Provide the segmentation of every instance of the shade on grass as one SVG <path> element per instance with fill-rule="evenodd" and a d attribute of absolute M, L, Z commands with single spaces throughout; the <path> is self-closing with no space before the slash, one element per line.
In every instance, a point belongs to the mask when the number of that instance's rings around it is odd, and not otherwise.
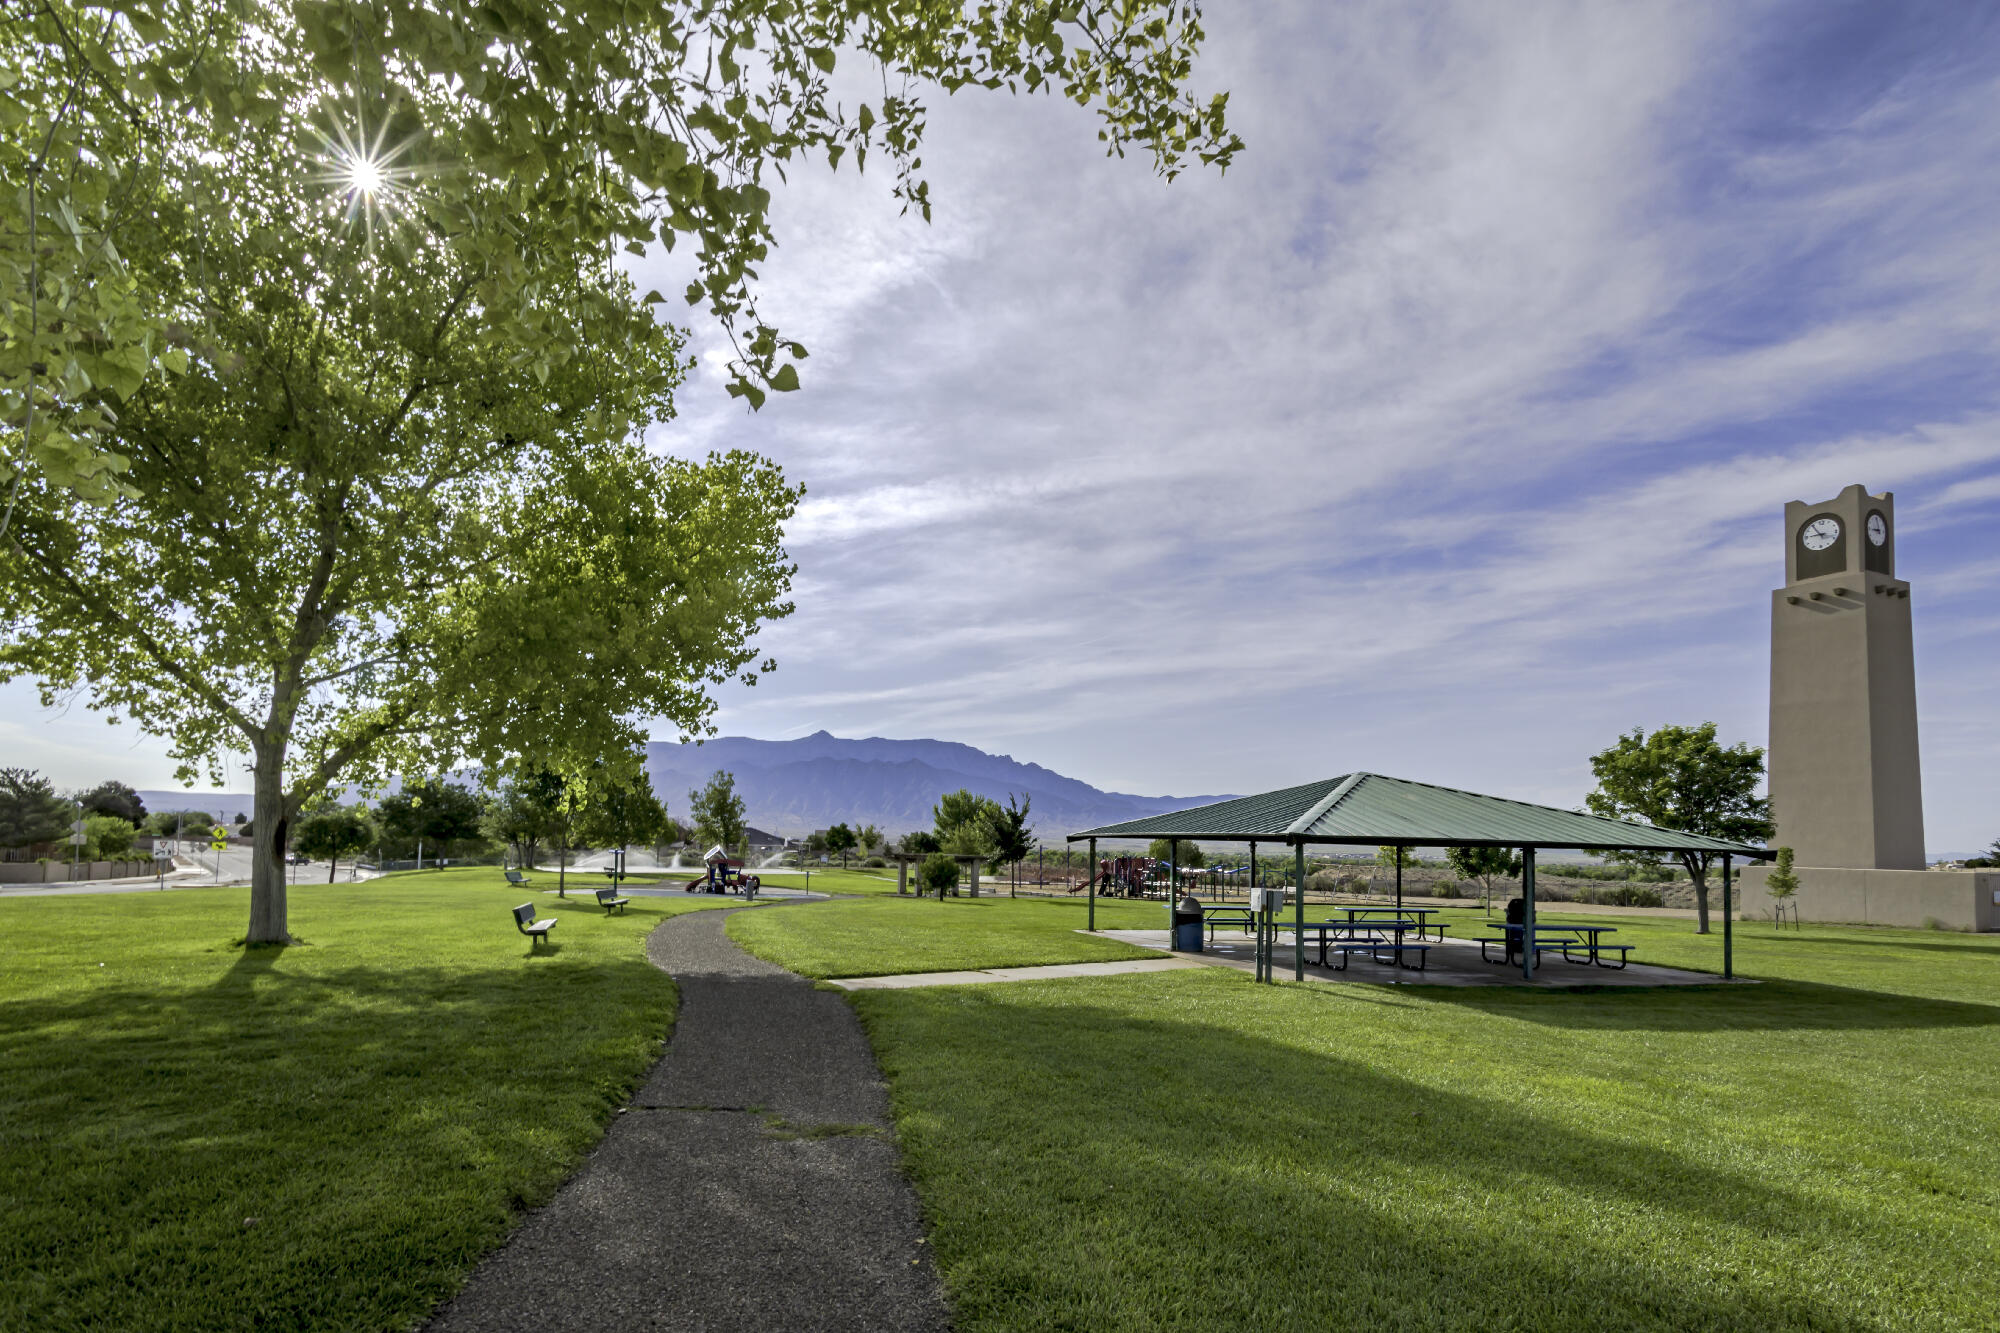
<path fill-rule="evenodd" d="M 1821 931 L 1784 939 L 1747 927 L 1738 934 L 1740 968 L 1780 979 L 1749 987 L 1580 992 L 1258 984 L 1226 970 L 854 995 L 888 1075 L 905 1156 L 935 1226 L 935 1249 L 962 1328 L 1225 1329 L 1243 1328 L 1991 1328 L 2000 1225 L 2000 942 L 1923 932 Z M 1681 922 L 1631 922 L 1650 960 L 1684 940 L 1691 963 L 1715 950 Z"/>
<path fill-rule="evenodd" d="M 402 875 L 363 885 L 297 885 L 292 891 L 291 930 L 304 942 L 284 949 L 241 949 L 247 889 L 0 900 L 0 1201 L 0 1329 L 401 1329 L 450 1292 L 525 1206 L 546 1198 L 585 1152 L 659 1050 L 673 1018 L 673 983 L 644 960 L 643 937 L 664 915 L 728 904 L 721 898 L 634 899 L 627 916 L 606 916 L 591 903 L 538 901 L 560 920 L 549 946 L 532 953 L 507 912 L 526 895 L 490 869 Z"/>
<path fill-rule="evenodd" d="M 994 897 L 934 899 L 890 895 L 739 915 L 729 919 L 728 934 L 746 950 L 809 977 L 821 979 L 1156 957 L 1158 953 L 1078 932 L 1086 923 L 1085 904 L 1066 900 Z M 1158 922 L 1162 910 L 1156 905 L 1099 903 L 1098 925 L 1137 928 Z"/>

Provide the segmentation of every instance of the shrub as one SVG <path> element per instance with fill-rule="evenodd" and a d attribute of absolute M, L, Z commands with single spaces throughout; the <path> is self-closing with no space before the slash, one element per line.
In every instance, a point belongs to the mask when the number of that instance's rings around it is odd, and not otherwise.
<path fill-rule="evenodd" d="M 883 857 L 877 856 L 870 856 L 862 864 L 867 868 L 886 868 L 887 862 Z"/>
<path fill-rule="evenodd" d="M 114 815 L 92 814 L 85 817 L 85 834 L 88 841 L 83 850 L 89 860 L 118 860 L 128 858 L 138 829 L 131 823 Z"/>
<path fill-rule="evenodd" d="M 1431 889 L 1431 896 L 1443 899 L 1454 899 L 1463 896 L 1459 885 L 1450 879 L 1445 879 L 1437 882 Z"/>
<path fill-rule="evenodd" d="M 920 884 L 925 891 L 936 891 L 942 899 L 946 892 L 956 889 L 960 876 L 959 864 L 955 858 L 943 853 L 933 853 L 922 864 L 918 875 Z"/>
<path fill-rule="evenodd" d="M 1310 875 L 1307 880 L 1307 886 L 1310 891 L 1331 893 L 1346 888 L 1347 879 L 1330 870 L 1321 870 Z"/>

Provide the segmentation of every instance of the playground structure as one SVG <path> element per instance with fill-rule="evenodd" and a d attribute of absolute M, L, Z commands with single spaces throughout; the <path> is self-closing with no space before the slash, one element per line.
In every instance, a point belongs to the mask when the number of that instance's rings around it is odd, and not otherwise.
<path fill-rule="evenodd" d="M 739 894 L 747 899 L 754 898 L 762 883 L 759 876 L 745 871 L 743 861 L 729 856 L 722 846 L 718 845 L 709 849 L 704 858 L 706 872 L 703 878 L 687 881 L 683 891 L 717 894 Z"/>

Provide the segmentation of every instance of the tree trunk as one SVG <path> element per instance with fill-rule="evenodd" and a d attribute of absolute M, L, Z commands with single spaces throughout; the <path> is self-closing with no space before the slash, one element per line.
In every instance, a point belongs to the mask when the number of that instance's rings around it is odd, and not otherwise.
<path fill-rule="evenodd" d="M 261 747 L 255 752 L 253 772 L 253 817 L 255 833 L 252 843 L 251 908 L 246 943 L 253 945 L 289 943 L 287 886 L 284 861 L 289 830 L 283 787 L 283 750 L 276 747 Z"/>
<path fill-rule="evenodd" d="M 329 878 L 328 883 L 331 885 L 335 883 L 335 877 L 337 874 L 337 855 L 332 855 L 330 859 Z"/>
<path fill-rule="evenodd" d="M 1697 900 L 1698 925 L 1696 934 L 1710 934 L 1708 887 L 1705 873 L 1693 879 Z"/>

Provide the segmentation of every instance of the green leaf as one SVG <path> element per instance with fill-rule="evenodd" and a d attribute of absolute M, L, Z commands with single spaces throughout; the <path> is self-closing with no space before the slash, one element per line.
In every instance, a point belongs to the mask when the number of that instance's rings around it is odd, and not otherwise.
<path fill-rule="evenodd" d="M 799 377 L 795 366 L 788 361 L 770 378 L 770 385 L 773 390 L 779 392 L 795 392 L 800 386 Z"/>

